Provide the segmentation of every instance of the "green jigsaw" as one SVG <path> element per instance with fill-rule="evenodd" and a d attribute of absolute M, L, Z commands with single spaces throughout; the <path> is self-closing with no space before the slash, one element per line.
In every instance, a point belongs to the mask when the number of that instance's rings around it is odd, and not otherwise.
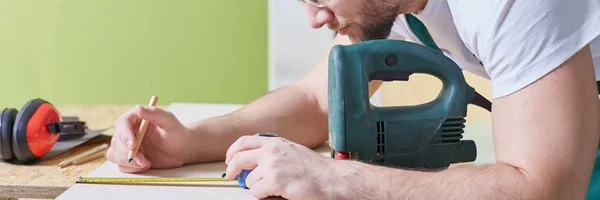
<path fill-rule="evenodd" d="M 412 168 L 425 168 L 432 169 L 447 168 L 450 164 L 475 161 L 477 154 L 476 143 L 471 140 L 463 140 L 463 136 L 468 104 L 474 104 L 491 112 L 491 102 L 474 90 L 465 80 L 461 69 L 453 61 L 434 49 L 418 44 L 406 41 L 385 39 L 363 42 L 350 45 L 337 45 L 332 48 L 329 59 L 328 84 L 328 118 L 329 144 L 332 149 L 332 156 L 336 159 L 352 159 L 382 165 Z M 408 81 L 410 76 L 417 73 L 428 74 L 441 80 L 443 86 L 437 97 L 429 102 L 412 106 L 377 107 L 370 103 L 368 85 L 372 80 L 393 81 Z"/>

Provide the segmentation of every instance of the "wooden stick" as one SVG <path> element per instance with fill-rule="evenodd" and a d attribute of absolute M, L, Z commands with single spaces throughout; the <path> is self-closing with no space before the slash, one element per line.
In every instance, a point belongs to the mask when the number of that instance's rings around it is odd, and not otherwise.
<path fill-rule="evenodd" d="M 76 165 L 80 164 L 105 156 L 106 152 L 106 150 L 98 152 L 97 152 L 89 156 L 76 160 L 73 161 L 73 164 Z"/>
<path fill-rule="evenodd" d="M 132 162 L 134 157 L 135 157 L 141 145 L 141 143 L 146 132 L 148 125 L 149 122 L 147 120 L 143 119 L 141 122 L 139 129 L 136 135 L 136 139 L 135 144 L 133 150 L 130 150 L 128 154 L 128 163 Z M 150 99 L 149 107 L 152 106 L 156 106 L 157 100 L 158 99 L 156 96 L 152 96 L 151 101 Z"/>
<path fill-rule="evenodd" d="M 67 166 L 73 163 L 73 161 L 83 158 L 108 148 L 108 144 L 104 143 L 106 144 L 102 144 L 94 148 L 82 153 L 78 155 L 65 160 L 58 164 L 58 166 L 62 168 Z"/>

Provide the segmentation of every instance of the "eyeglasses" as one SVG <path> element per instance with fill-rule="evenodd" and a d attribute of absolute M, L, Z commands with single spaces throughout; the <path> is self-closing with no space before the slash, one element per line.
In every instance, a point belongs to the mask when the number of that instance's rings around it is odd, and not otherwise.
<path fill-rule="evenodd" d="M 326 6 L 326 4 L 330 1 L 328 0 L 299 0 L 297 1 L 303 4 L 306 3 L 311 5 L 317 7 L 321 8 Z"/>

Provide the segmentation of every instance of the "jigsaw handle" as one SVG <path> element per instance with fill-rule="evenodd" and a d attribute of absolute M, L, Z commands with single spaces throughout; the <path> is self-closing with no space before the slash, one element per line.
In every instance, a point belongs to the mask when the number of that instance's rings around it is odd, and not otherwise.
<path fill-rule="evenodd" d="M 371 52 L 364 56 L 364 75 L 368 76 L 368 81 L 376 80 L 391 81 L 408 81 L 411 75 L 416 74 L 425 74 L 433 76 L 437 78 L 441 81 L 443 86 L 436 101 L 444 104 L 451 103 L 447 101 L 463 96 L 470 91 L 465 90 L 467 87 L 462 71 L 455 63 L 444 55 L 428 47 L 408 42 L 400 41 L 376 41 L 382 43 L 380 47 L 370 48 Z M 396 45 L 392 44 L 399 43 Z"/>
<path fill-rule="evenodd" d="M 462 73 L 462 69 L 446 56 L 428 47 L 415 43 L 398 40 L 375 40 L 346 46 L 338 45 L 332 49 L 330 57 L 330 84 L 334 90 L 338 88 L 346 94 L 331 91 L 332 100 L 340 101 L 335 96 L 343 95 L 362 96 L 359 102 L 345 102 L 347 106 L 357 106 L 362 107 L 369 105 L 368 84 L 372 80 L 395 81 L 408 81 L 410 76 L 418 73 L 431 75 L 441 80 L 443 86 L 437 98 L 430 102 L 425 103 L 430 110 L 443 110 L 450 116 L 464 116 L 466 109 L 452 110 L 457 106 L 450 106 L 455 102 L 471 102 L 475 90 L 467 84 Z M 414 106 L 408 107 L 397 106 L 378 108 L 386 110 L 409 109 L 404 111 L 422 112 L 426 110 L 417 110 L 424 107 Z M 446 116 L 434 115 L 437 119 Z"/>

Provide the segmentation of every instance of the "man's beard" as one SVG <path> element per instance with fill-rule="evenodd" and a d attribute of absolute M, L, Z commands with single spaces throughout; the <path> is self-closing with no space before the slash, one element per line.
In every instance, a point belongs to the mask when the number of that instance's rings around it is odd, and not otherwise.
<path fill-rule="evenodd" d="M 355 34 L 349 34 L 349 37 L 353 43 L 382 39 L 387 39 L 389 36 L 391 32 L 395 18 L 394 19 L 383 22 L 371 23 L 363 27 L 361 27 L 359 33 Z"/>
<path fill-rule="evenodd" d="M 382 0 L 379 1 L 363 0 L 363 8 L 360 13 L 363 17 L 365 24 L 352 24 L 357 25 L 358 33 L 349 33 L 348 36 L 353 43 L 368 41 L 370 40 L 387 39 L 389 36 L 394 23 L 399 14 L 400 10 L 403 6 L 404 1 Z M 333 30 L 339 30 L 338 28 Z"/>

